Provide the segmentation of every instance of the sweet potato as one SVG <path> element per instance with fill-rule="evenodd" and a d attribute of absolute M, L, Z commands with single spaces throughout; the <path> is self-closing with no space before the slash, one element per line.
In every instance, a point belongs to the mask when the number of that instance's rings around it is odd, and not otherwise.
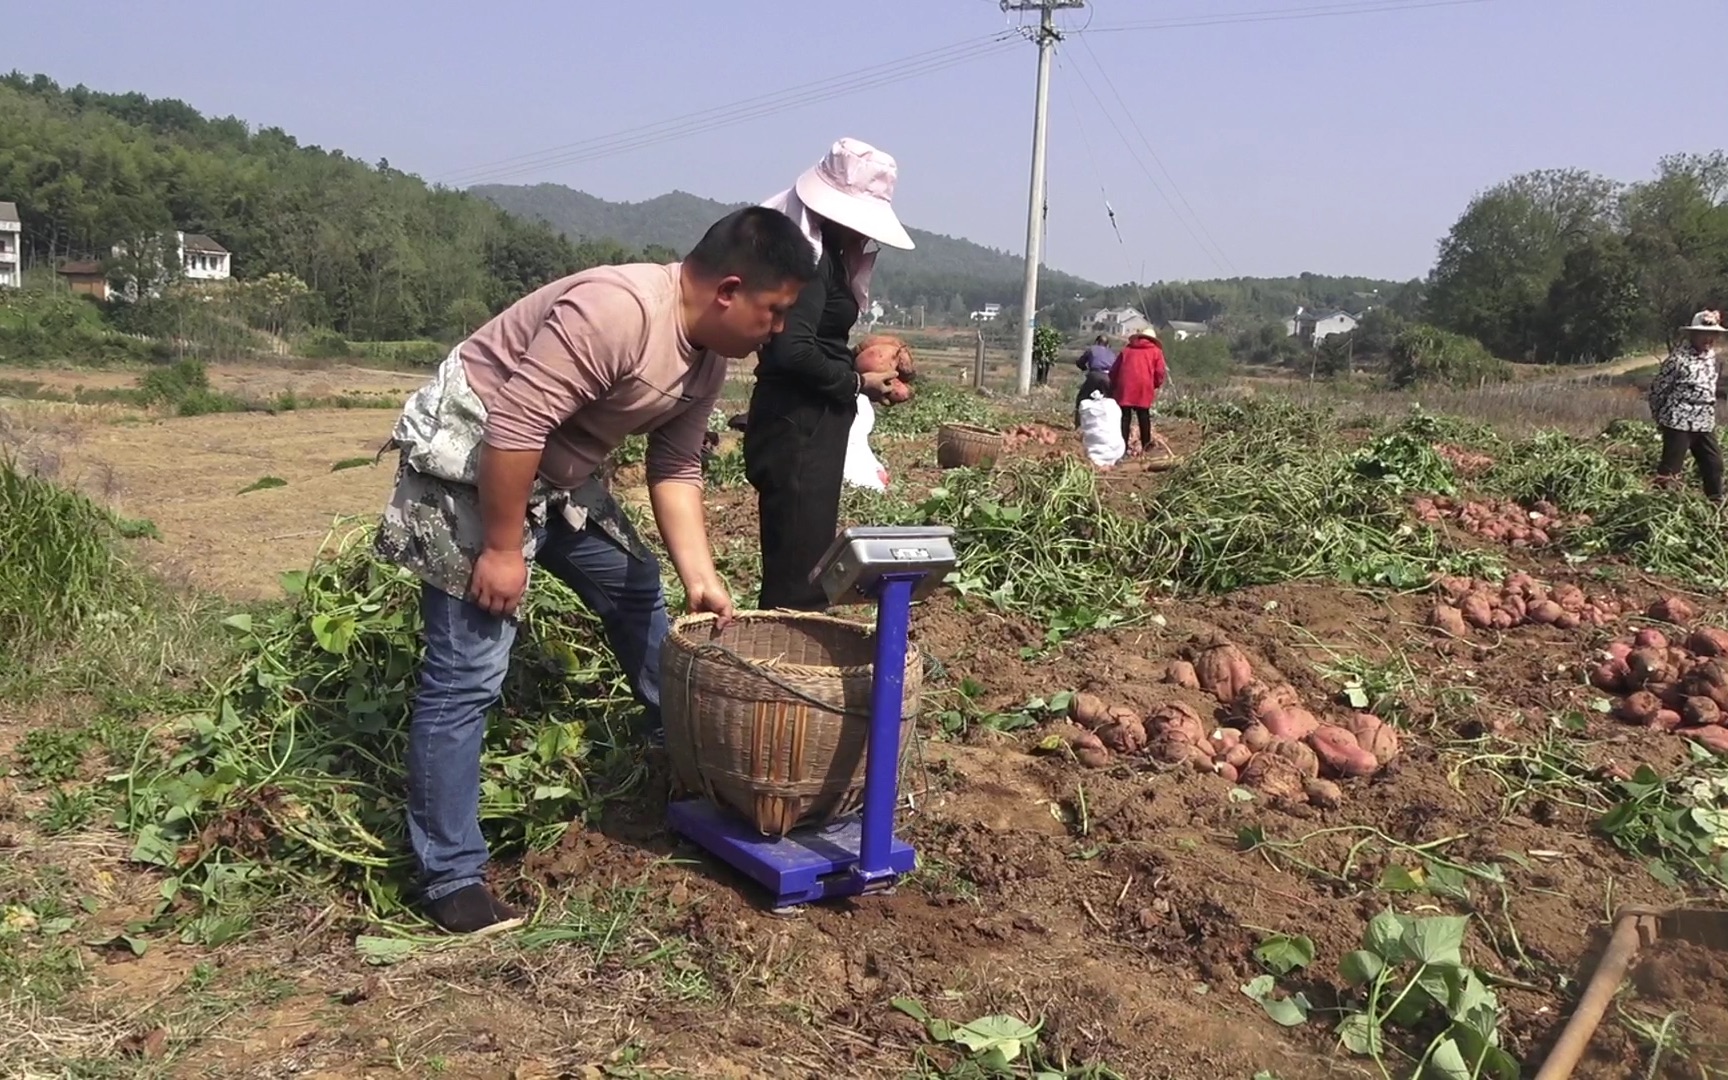
<path fill-rule="evenodd" d="M 1656 730 L 1667 732 L 1673 732 L 1683 727 L 1684 719 L 1679 712 L 1666 708 L 1661 710 L 1647 723 L 1647 727 Z"/>
<path fill-rule="evenodd" d="M 1198 747 L 1203 747 L 1207 740 L 1204 722 L 1191 708 L 1182 703 L 1169 703 L 1156 710 L 1149 719 L 1148 727 L 1151 735 L 1155 740 L 1171 739 L 1185 742 Z"/>
<path fill-rule="evenodd" d="M 1256 680 L 1244 687 L 1234 703 L 1235 711 L 1249 723 L 1266 723 L 1287 709 L 1301 706 L 1301 699 L 1293 687 L 1286 683 L 1269 686 Z"/>
<path fill-rule="evenodd" d="M 1656 696 L 1648 691 L 1639 691 L 1630 695 L 1621 702 L 1617 711 L 1620 717 L 1630 723 L 1647 724 L 1662 708 L 1662 703 Z"/>
<path fill-rule="evenodd" d="M 1577 614 L 1582 613 L 1588 605 L 1588 599 L 1581 589 L 1574 585 L 1567 584 L 1559 586 L 1551 592 L 1551 598 L 1557 602 L 1564 610 Z"/>
<path fill-rule="evenodd" d="M 1708 697 L 1695 696 L 1686 698 L 1679 712 L 1687 724 L 1694 726 L 1721 725 L 1723 718 L 1721 710 L 1714 700 Z"/>
<path fill-rule="evenodd" d="M 1541 600 L 1530 605 L 1527 614 L 1528 620 L 1533 623 L 1541 625 L 1554 625 L 1565 612 L 1554 600 Z"/>
<path fill-rule="evenodd" d="M 1564 630 L 1576 629 L 1581 623 L 1581 619 L 1578 614 L 1563 610 L 1561 615 L 1557 618 L 1554 624 L 1557 628 Z"/>
<path fill-rule="evenodd" d="M 1715 627 L 1697 627 L 1689 636 L 1686 643 L 1688 649 L 1697 655 L 1709 657 L 1728 656 L 1728 631 Z"/>
<path fill-rule="evenodd" d="M 1220 756 L 1241 742 L 1242 733 L 1237 729 L 1224 726 L 1220 726 L 1211 733 L 1208 741 L 1212 748 L 1215 756 Z"/>
<path fill-rule="evenodd" d="M 1229 748 L 1218 760 L 1239 770 L 1244 767 L 1253 756 L 1254 752 L 1245 744 L 1237 743 Z"/>
<path fill-rule="evenodd" d="M 1644 690 L 1654 696 L 1664 707 L 1678 709 L 1683 703 L 1687 695 L 1678 683 L 1667 680 L 1645 684 Z"/>
<path fill-rule="evenodd" d="M 1271 801 L 1301 801 L 1304 797 L 1304 777 L 1291 762 L 1273 753 L 1257 753 L 1240 772 L 1241 782 L 1259 791 Z"/>
<path fill-rule="evenodd" d="M 1364 750 L 1349 730 L 1329 724 L 1319 726 L 1308 738 L 1308 742 L 1319 758 L 1324 772 L 1334 776 L 1354 777 L 1370 775 L 1378 769 L 1378 763 L 1373 754 Z"/>
<path fill-rule="evenodd" d="M 1604 652 L 1610 659 L 1626 661 L 1629 657 L 1633 647 L 1629 641 L 1617 640 L 1606 646 Z"/>
<path fill-rule="evenodd" d="M 1492 599 L 1484 593 L 1474 592 L 1465 597 L 1461 603 L 1460 608 L 1464 621 L 1470 626 L 1480 629 L 1491 628 L 1494 608 Z"/>
<path fill-rule="evenodd" d="M 1141 722 L 1140 715 L 1134 708 L 1124 705 L 1115 705 L 1108 710 L 1108 719 L 1109 723 Z"/>
<path fill-rule="evenodd" d="M 1122 754 L 1135 754 L 1145 749 L 1148 743 L 1148 735 L 1138 716 L 1125 716 L 1117 719 L 1098 730 L 1097 736 L 1110 750 Z"/>
<path fill-rule="evenodd" d="M 1470 592 L 1475 588 L 1475 583 L 1470 577 L 1442 576 L 1435 579 L 1434 587 L 1439 594 L 1450 600 L 1457 601 Z"/>
<path fill-rule="evenodd" d="M 1468 637 L 1468 627 L 1461 611 L 1450 604 L 1442 602 L 1436 602 L 1430 614 L 1429 626 L 1451 637 L 1459 638 Z"/>
<path fill-rule="evenodd" d="M 1238 766 L 1225 762 L 1216 762 L 1213 767 L 1213 772 L 1229 783 L 1234 784 L 1238 782 L 1240 774 Z"/>
<path fill-rule="evenodd" d="M 1669 646 L 1668 638 L 1660 631 L 1653 628 L 1647 627 L 1639 629 L 1635 634 L 1633 640 L 1634 648 L 1646 648 L 1661 651 L 1667 650 Z"/>
<path fill-rule="evenodd" d="M 1493 629 L 1500 630 L 1510 629 L 1519 624 L 1516 615 L 1504 608 L 1495 608 L 1492 612 L 1490 618 L 1490 624 Z"/>
<path fill-rule="evenodd" d="M 1171 764 L 1187 764 L 1198 769 L 1203 765 L 1205 770 L 1210 771 L 1213 757 L 1203 748 L 1183 739 L 1166 737 L 1154 740 L 1151 750 L 1153 758 Z"/>
<path fill-rule="evenodd" d="M 1691 603 L 1678 596 L 1667 596 L 1656 602 L 1649 610 L 1650 618 L 1676 625 L 1686 625 L 1696 618 L 1697 612 Z"/>
<path fill-rule="evenodd" d="M 1520 625 L 1527 620 L 1529 605 L 1522 596 L 1515 594 L 1509 594 L 1504 597 L 1498 606 L 1499 610 L 1505 611 L 1512 618 L 1512 625 Z"/>
<path fill-rule="evenodd" d="M 1382 767 L 1396 757 L 1400 751 L 1399 739 L 1396 730 L 1371 713 L 1353 713 L 1350 718 L 1347 726 L 1361 748 L 1372 754 Z"/>
<path fill-rule="evenodd" d="M 1272 744 L 1267 752 L 1290 762 L 1305 777 L 1315 777 L 1319 775 L 1320 767 L 1319 759 L 1313 748 L 1303 741 L 1277 740 Z"/>
<path fill-rule="evenodd" d="M 1077 694 L 1070 700 L 1068 713 L 1069 719 L 1079 726 L 1090 730 L 1094 730 L 1110 722 L 1108 706 L 1101 698 L 1094 694 L 1082 692 Z"/>
<path fill-rule="evenodd" d="M 1186 661 L 1177 660 L 1171 662 L 1167 667 L 1164 681 L 1168 684 L 1184 689 L 1197 690 L 1201 688 L 1194 665 Z"/>
<path fill-rule="evenodd" d="M 1084 766 L 1090 768 L 1101 768 L 1110 764 L 1110 754 L 1095 733 L 1071 724 L 1057 726 L 1054 733 L 1062 738 L 1077 760 Z"/>
<path fill-rule="evenodd" d="M 1310 804 L 1322 809 L 1336 809 L 1342 802 L 1342 790 L 1336 782 L 1312 777 L 1304 782 L 1304 794 Z"/>
<path fill-rule="evenodd" d="M 1646 648 L 1635 648 L 1628 657 L 1627 662 L 1630 674 L 1629 685 L 1642 687 L 1652 682 L 1661 682 L 1667 679 L 1669 670 L 1665 654 Z"/>
<path fill-rule="evenodd" d="M 1608 660 L 1596 666 L 1591 672 L 1590 681 L 1594 687 L 1604 692 L 1614 694 L 1624 694 L 1628 688 L 1629 668 L 1623 660 Z"/>
<path fill-rule="evenodd" d="M 1253 680 L 1252 666 L 1233 644 L 1221 643 L 1203 651 L 1194 665 L 1201 689 L 1214 694 L 1221 703 L 1231 703 Z"/>
<path fill-rule="evenodd" d="M 1267 749 L 1273 744 L 1274 738 L 1269 730 L 1263 725 L 1255 723 L 1248 726 L 1242 730 L 1241 742 L 1253 752 L 1257 753 Z"/>
<path fill-rule="evenodd" d="M 1319 721 L 1308 709 L 1300 707 L 1294 707 L 1285 709 L 1270 716 L 1264 721 L 1264 725 L 1275 739 L 1298 740 L 1305 738 L 1319 726 Z"/>
<path fill-rule="evenodd" d="M 1707 726 L 1698 728 L 1686 729 L 1679 732 L 1684 736 L 1704 746 L 1717 755 L 1728 756 L 1728 728 L 1717 726 Z"/>

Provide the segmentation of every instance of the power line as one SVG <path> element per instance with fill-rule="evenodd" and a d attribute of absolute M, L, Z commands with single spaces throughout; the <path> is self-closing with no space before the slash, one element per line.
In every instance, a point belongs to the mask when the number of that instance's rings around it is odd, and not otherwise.
<path fill-rule="evenodd" d="M 1082 39 L 1081 43 L 1132 127 L 1179 199 L 1223 264 L 1236 276 L 1236 270 L 1231 260 L 1207 229 L 1203 220 L 1195 211 L 1138 123 L 1133 111 L 1129 108 L 1110 76 L 1107 68 L 1092 49 L 1089 42 Z"/>
<path fill-rule="evenodd" d="M 1269 9 L 1224 13 L 1213 15 L 1176 17 L 1164 20 L 1096 26 L 1074 33 L 1104 33 L 1155 30 L 1300 20 L 1355 15 L 1454 7 L 1486 3 L 1491 0 L 1361 0 L 1345 2 L 1297 8 Z"/>
<path fill-rule="evenodd" d="M 1150 184 L 1168 206 L 1172 215 L 1188 234 L 1198 249 L 1217 266 L 1222 273 L 1231 273 L 1227 268 L 1228 259 L 1224 258 L 1222 252 L 1208 246 L 1181 212 L 1146 164 L 1091 83 L 1082 69 L 1077 66 L 1074 72 L 1098 106 L 1101 112 L 1134 162 L 1138 165 Z"/>
<path fill-rule="evenodd" d="M 449 172 L 436 179 L 459 186 L 506 179 L 526 173 L 598 159 L 778 114 L 792 109 L 927 75 L 1012 49 L 1018 36 L 1014 31 L 999 31 L 821 79 L 673 118 L 490 163 Z"/>

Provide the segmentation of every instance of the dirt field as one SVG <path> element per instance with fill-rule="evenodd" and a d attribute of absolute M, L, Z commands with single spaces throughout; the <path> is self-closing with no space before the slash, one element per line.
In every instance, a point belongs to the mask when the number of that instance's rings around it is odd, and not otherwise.
<path fill-rule="evenodd" d="M 561 913 L 560 936 L 429 947 L 374 965 L 357 947 L 355 918 L 317 897 L 281 913 L 276 932 L 212 949 L 162 937 L 143 953 L 84 947 L 81 962 L 94 977 L 65 1013 L 35 1017 L 42 1038 L 170 1076 L 591 1078 L 978 1077 L 892 1001 L 907 997 L 954 1023 L 1001 1012 L 1041 1024 L 1046 1060 L 1066 1060 L 1072 1080 L 1311 1080 L 1382 1075 L 1368 1058 L 1344 1052 L 1335 1031 L 1345 991 L 1337 970 L 1378 911 L 1471 914 L 1471 965 L 1500 998 L 1500 1044 L 1532 1074 L 1556 1036 L 1607 933 L 1606 913 L 1626 903 L 1671 904 L 1683 896 L 1592 832 L 1599 814 L 1545 772 L 1568 760 L 1582 777 L 1626 775 L 1640 762 L 1668 769 L 1686 758 L 1684 741 L 1602 716 L 1581 673 L 1607 634 L 1532 625 L 1460 643 L 1426 628 L 1432 598 L 1420 591 L 1299 584 L 1248 588 L 1202 600 L 1156 598 L 1147 618 L 1045 648 L 1043 626 L 946 595 L 918 609 L 913 638 L 969 694 L 933 689 L 903 834 L 920 849 L 921 869 L 895 893 L 775 915 L 749 885 L 668 836 L 662 821 L 665 766 L 551 851 L 497 867 L 499 884 L 517 901 Z M 394 417 L 385 409 L 159 419 L 120 409 L 9 403 L 5 411 L 15 454 L 161 531 L 139 549 L 168 579 L 239 602 L 277 597 L 277 573 L 307 565 L 335 517 L 375 512 L 389 490 L 391 462 L 332 471 L 335 464 L 375 453 Z M 1316 712 L 1347 715 L 1338 668 L 1401 672 L 1403 753 L 1372 777 L 1348 781 L 1339 809 L 1257 799 L 1223 777 L 1121 756 L 1101 770 L 1034 750 L 1035 732 L 978 722 L 1064 690 L 1089 691 L 1144 713 L 1181 701 L 1208 719 L 1228 713 L 1214 697 L 1165 683 L 1169 665 L 1222 636 L 1237 645 L 1263 681 L 1288 682 Z M 1664 1016 L 1684 1013 L 1689 1047 L 1653 1076 L 1713 1077 L 1725 1058 L 1706 1035 L 1728 1005 L 1719 953 L 1669 944 L 1645 956 L 1578 1077 L 1641 1077 Z M 0 844 L 41 879 L 49 866 L 95 907 L 81 940 L 113 938 L 153 909 L 157 879 L 125 861 L 126 843 L 110 829 L 50 837 L 26 824 L 48 793 L 10 782 Z M 1313 965 L 1278 975 L 1277 996 L 1303 994 L 1314 1018 L 1283 1028 L 1244 989 L 1267 970 L 1254 951 L 1273 933 L 1311 938 Z M 756 515 L 749 487 L 711 488 L 711 529 L 722 551 L 753 551 Z M 941 483 L 928 437 L 881 444 L 897 488 L 915 496 Z M 1514 552 L 1510 563 L 1550 584 L 1603 588 L 1587 567 Z M 1128 466 L 1109 482 L 1111 503 L 1137 507 L 1155 496 L 1166 474 Z M 415 380 L 389 372 L 310 372 L 338 391 L 405 392 Z M 1640 612 L 1664 590 L 1634 575 L 1613 583 L 1628 612 Z M 1461 896 L 1375 885 L 1459 872 Z M 0 726 L 0 756 L 42 716 L 11 711 Z M 959 709 L 973 718 L 958 738 L 933 739 L 939 710 Z M 1178 454 L 1201 445 L 1196 424 L 1165 423 Z M 1071 432 L 1042 455 L 1077 454 Z M 1709 618 L 1725 613 L 1719 597 L 1696 597 Z M 267 475 L 284 486 L 239 493 Z M 1039 399 L 1059 416 L 1063 392 Z"/>

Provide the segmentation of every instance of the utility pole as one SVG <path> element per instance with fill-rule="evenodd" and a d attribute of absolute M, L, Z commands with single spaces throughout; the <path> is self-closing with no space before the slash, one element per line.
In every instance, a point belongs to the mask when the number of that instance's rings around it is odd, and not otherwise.
<path fill-rule="evenodd" d="M 1041 253 L 1046 160 L 1046 139 L 1050 66 L 1054 46 L 1060 35 L 1054 26 L 1053 15 L 1056 10 L 1082 8 L 1085 0 L 999 0 L 1003 11 L 1040 11 L 1040 23 L 1036 38 L 1039 50 L 1037 76 L 1024 282 L 1021 310 L 1022 325 L 1017 387 L 1021 395 L 1029 394 L 1032 382 L 1034 327 L 1037 304 L 1037 284 Z"/>

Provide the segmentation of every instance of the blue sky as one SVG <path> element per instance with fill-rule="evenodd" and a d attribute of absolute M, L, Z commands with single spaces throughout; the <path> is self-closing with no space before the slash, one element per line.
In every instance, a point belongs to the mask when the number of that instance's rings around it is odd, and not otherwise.
<path fill-rule="evenodd" d="M 1023 249 L 1036 49 L 1025 41 L 991 45 L 988 36 L 1020 22 L 989 0 L 496 1 L 488 6 L 432 0 L 295 0 L 291 3 L 141 0 L 131 3 L 13 5 L 0 65 L 101 89 L 182 98 L 208 114 L 229 114 L 432 179 L 564 183 L 609 199 L 642 199 L 676 188 L 726 200 L 757 200 L 783 187 L 843 133 L 874 142 L 901 161 L 900 214 L 910 224 L 1017 252 Z M 1415 4 L 1417 0 L 1096 0 L 1059 24 L 1091 28 L 1062 42 L 1052 79 L 1047 264 L 1105 282 L 1321 271 L 1404 278 L 1427 273 L 1438 241 L 1474 192 L 1525 169 L 1578 165 L 1627 181 L 1647 177 L 1662 154 L 1728 146 L 1724 0 L 1503 0 L 1326 17 L 1247 21 L 1243 13 Z M 698 120 L 683 137 L 629 149 L 608 137 L 714 108 L 740 121 L 718 128 Z M 859 70 L 855 92 L 789 107 L 784 91 Z M 953 46 L 922 61 L 937 70 L 893 83 L 916 66 L 900 59 Z M 762 95 L 764 116 L 719 108 Z M 545 152 L 589 141 L 584 161 Z M 1103 210 L 1106 197 L 1116 211 L 1120 243 Z M 1197 19 L 1229 20 L 1216 26 L 1168 26 Z"/>

